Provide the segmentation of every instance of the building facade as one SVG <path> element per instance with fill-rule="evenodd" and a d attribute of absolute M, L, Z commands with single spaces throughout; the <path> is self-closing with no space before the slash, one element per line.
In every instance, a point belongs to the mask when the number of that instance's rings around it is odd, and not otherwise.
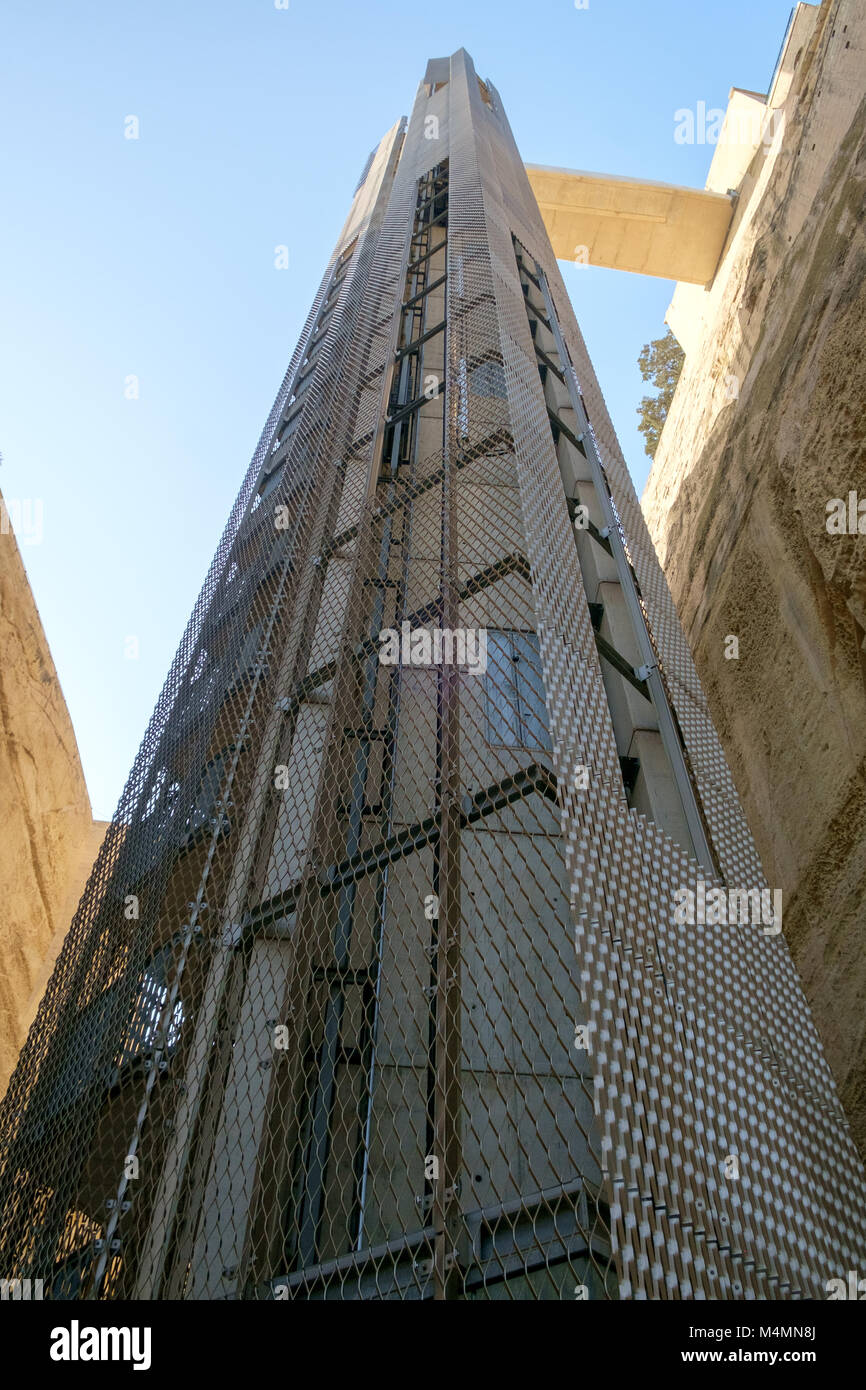
<path fill-rule="evenodd" d="M 863 1262 L 866 1201 L 863 1175 L 696 675 L 499 97 L 463 52 L 429 63 L 410 121 L 397 123 L 372 154 L 0 1112 L 0 1242 L 5 1277 L 42 1278 L 52 1297 L 262 1299 L 822 1297 L 826 1282 Z"/>

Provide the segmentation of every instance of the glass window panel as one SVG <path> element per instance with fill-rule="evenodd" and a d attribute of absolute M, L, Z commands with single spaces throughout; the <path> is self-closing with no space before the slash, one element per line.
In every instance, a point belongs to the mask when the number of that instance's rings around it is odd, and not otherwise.
<path fill-rule="evenodd" d="M 488 630 L 487 643 L 487 669 L 485 675 L 485 687 L 487 726 L 486 736 L 489 744 L 499 746 L 520 746 L 520 723 L 511 634 L 503 631 Z"/>
<path fill-rule="evenodd" d="M 168 969 L 173 961 L 172 947 L 167 947 L 157 953 L 147 967 L 143 976 L 131 1019 L 117 1064 L 121 1066 L 141 1053 L 152 1050 L 159 1042 L 159 1024 L 169 993 Z M 178 999 L 175 1003 L 167 1025 L 164 1042 L 165 1048 L 169 1053 L 175 1048 L 179 1040 L 184 1014 L 182 1002 Z"/>
<path fill-rule="evenodd" d="M 220 753 L 205 769 L 195 801 L 187 821 L 186 829 L 191 835 L 209 823 L 215 812 L 215 806 L 219 794 L 223 773 L 223 757 Z"/>
<path fill-rule="evenodd" d="M 538 636 L 532 632 L 488 630 L 487 643 L 488 664 L 485 679 L 487 739 L 491 745 L 500 746 L 551 749 Z"/>
<path fill-rule="evenodd" d="M 528 632 L 515 632 L 511 634 L 515 661 L 523 746 L 551 749 L 545 694 L 542 673 L 539 640 L 537 634 Z"/>
<path fill-rule="evenodd" d="M 264 620 L 260 620 L 251 630 L 244 635 L 242 647 L 234 666 L 231 684 L 232 686 L 254 671 L 258 663 L 261 641 L 264 629 Z"/>
<path fill-rule="evenodd" d="M 271 472 L 260 487 L 259 498 L 264 499 L 275 490 L 283 475 L 285 464 L 285 459 L 282 464 Z"/>
<path fill-rule="evenodd" d="M 506 390 L 503 364 L 493 360 L 483 362 L 473 368 L 470 377 L 470 388 L 472 393 L 478 396 L 487 397 L 506 398 Z"/>

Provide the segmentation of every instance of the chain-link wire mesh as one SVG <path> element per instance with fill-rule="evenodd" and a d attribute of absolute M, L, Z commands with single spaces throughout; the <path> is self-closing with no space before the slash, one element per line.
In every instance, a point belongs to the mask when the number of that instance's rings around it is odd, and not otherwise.
<path fill-rule="evenodd" d="M 671 659 L 664 690 L 679 720 L 689 784 L 723 873 L 758 866 L 659 572 L 634 515 L 633 496 L 500 103 L 463 53 L 430 64 L 410 121 L 393 127 L 370 160 L 0 1112 L 0 1274 L 44 1278 L 51 1297 L 279 1299 L 741 1296 L 808 1289 L 828 1261 L 849 1258 L 863 1219 L 862 1176 L 784 945 L 700 934 L 684 946 L 670 927 L 675 889 L 701 874 L 687 827 L 649 797 L 660 726 L 617 619 L 615 544 L 593 499 L 586 533 L 575 538 L 574 512 L 591 494 L 572 393 L 585 393 L 617 529 L 655 651 Z M 733 1136 L 757 1155 L 745 1200 L 719 1170 Z M 771 1204 L 789 1202 L 799 1218 L 777 1237 L 764 1229 Z M 783 1119 L 808 1119 L 812 1137 L 779 1137 Z M 565 347 L 557 344 L 542 289 L 558 302 Z M 746 969 L 779 999 L 768 1007 L 743 980 Z M 752 1086 L 758 1100 L 741 1114 L 732 1098 Z M 784 1023 L 811 1056 L 792 1060 Z"/>

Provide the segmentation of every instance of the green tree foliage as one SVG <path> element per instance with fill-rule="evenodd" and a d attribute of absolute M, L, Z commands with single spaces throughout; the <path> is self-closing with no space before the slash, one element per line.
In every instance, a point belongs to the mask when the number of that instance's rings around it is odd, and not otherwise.
<path fill-rule="evenodd" d="M 644 346 L 638 358 L 638 363 L 644 382 L 651 382 L 658 392 L 655 396 L 643 396 L 637 411 L 639 418 L 638 430 L 645 436 L 645 452 L 650 458 L 654 457 L 684 360 L 684 351 L 668 328 L 664 336 Z"/>

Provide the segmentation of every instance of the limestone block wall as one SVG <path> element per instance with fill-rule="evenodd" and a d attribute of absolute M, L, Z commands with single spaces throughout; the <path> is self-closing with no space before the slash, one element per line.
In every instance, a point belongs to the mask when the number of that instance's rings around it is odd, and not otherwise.
<path fill-rule="evenodd" d="M 94 822 L 72 725 L 13 531 L 0 498 L 0 641 L 0 942 L 0 1096 L 4 1091 L 104 834 L 105 823 Z"/>
<path fill-rule="evenodd" d="M 690 643 L 770 884 L 783 890 L 783 925 L 861 1151 L 866 1151 L 866 657 L 866 534 L 828 534 L 826 505 L 831 498 L 866 497 L 866 452 L 864 448 L 866 264 L 866 12 L 857 0 L 826 0 L 814 16 L 804 15 L 785 59 L 784 120 L 756 151 L 742 179 L 737 220 L 712 288 L 679 286 L 668 318 L 686 348 L 686 360 L 643 500 L 644 512 Z M 739 638 L 739 657 L 725 659 L 727 636 Z"/>

